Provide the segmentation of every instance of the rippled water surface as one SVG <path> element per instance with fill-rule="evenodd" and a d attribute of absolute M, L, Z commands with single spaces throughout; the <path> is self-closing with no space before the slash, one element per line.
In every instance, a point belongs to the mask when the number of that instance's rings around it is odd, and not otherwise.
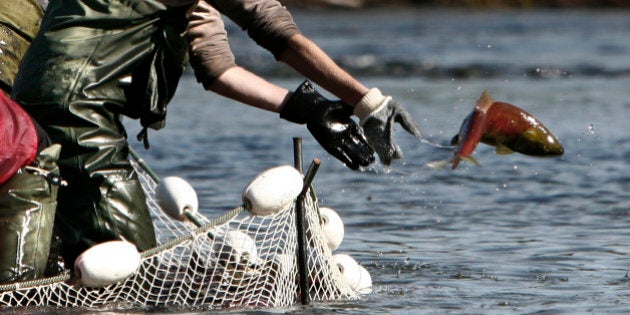
<path fill-rule="evenodd" d="M 199 194 L 204 214 L 213 217 L 240 203 L 240 190 L 259 172 L 275 165 L 292 163 L 292 137 L 303 137 L 305 159 L 320 157 L 323 162 L 315 181 L 321 204 L 337 209 L 346 225 L 346 237 L 339 250 L 352 255 L 371 272 L 375 292 L 358 301 L 283 310 L 297 313 L 530 314 L 623 313 L 630 310 L 630 129 L 630 11 L 440 11 L 392 10 L 360 12 L 296 11 L 294 15 L 302 30 L 369 86 L 377 86 L 403 103 L 421 125 L 429 141 L 446 145 L 485 88 L 497 99 L 510 102 L 534 114 L 555 133 L 566 149 L 562 158 L 540 159 L 516 154 L 496 155 L 490 146 L 480 145 L 474 155 L 482 167 L 464 162 L 457 170 L 428 168 L 425 163 L 449 157 L 451 151 L 419 142 L 400 129 L 394 134 L 406 157 L 388 170 L 379 166 L 364 172 L 352 172 L 321 150 L 303 126 L 293 125 L 270 113 L 252 109 L 203 91 L 191 75 L 184 78 L 171 109 L 166 129 L 150 133 L 152 149 L 142 153 L 150 164 L 162 176 L 178 175 L 189 179 Z M 292 90 L 302 81 L 298 76 L 284 76 L 288 69 L 275 66 L 274 60 L 237 33 L 231 43 L 243 65 Z M 134 122 L 128 121 L 130 137 L 137 131 Z"/>

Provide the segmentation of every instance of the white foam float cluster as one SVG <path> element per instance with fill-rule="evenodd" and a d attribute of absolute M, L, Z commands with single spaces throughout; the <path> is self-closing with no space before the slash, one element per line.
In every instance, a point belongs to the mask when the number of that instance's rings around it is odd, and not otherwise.
<path fill-rule="evenodd" d="M 257 176 L 243 189 L 242 195 L 244 208 L 254 215 L 261 216 L 269 216 L 289 208 L 303 189 L 303 179 L 302 174 L 289 164 L 268 169 Z M 174 176 L 170 176 L 161 180 L 156 189 L 156 197 L 159 207 L 170 217 L 179 221 L 194 219 L 198 211 L 198 199 L 194 188 L 184 179 Z M 219 262 L 240 267 L 249 267 L 260 263 L 260 259 L 254 239 L 244 232 L 233 230 L 217 236 L 214 248 Z"/>
<path fill-rule="evenodd" d="M 74 266 L 75 277 L 81 285 L 93 288 L 101 288 L 118 282 L 127 278 L 136 271 L 141 262 L 141 257 L 134 244 L 124 241 L 109 241 L 91 247 L 76 258 Z M 167 215 L 176 220 L 185 221 L 192 215 L 196 214 L 198 210 L 198 199 L 195 191 L 187 181 L 179 177 L 172 176 L 162 179 L 156 189 L 156 198 L 160 207 Z"/>
<path fill-rule="evenodd" d="M 84 252 L 75 262 L 75 272 L 84 286 L 91 287 L 101 287 L 118 282 L 130 276 L 140 265 L 140 255 L 133 244 L 121 240 L 97 245 Z M 268 216 L 290 208 L 303 188 L 303 175 L 293 167 L 288 165 L 271 168 L 261 173 L 250 182 L 242 192 L 243 207 L 256 216 Z M 169 176 L 160 181 L 156 189 L 156 199 L 162 210 L 170 217 L 179 221 L 194 220 L 199 207 L 197 195 L 193 187 L 184 179 L 174 176 Z M 218 236 L 214 246 L 219 262 L 247 268 L 261 263 L 255 240 L 244 232 L 233 230 Z M 343 281 L 359 294 L 371 293 L 371 277 L 366 268 L 360 265 L 348 254 L 333 254 L 334 263 L 339 269 Z M 338 249 L 345 235 L 343 222 L 335 210 L 327 207 L 320 207 L 321 226 L 326 244 L 332 252 Z M 272 265 L 276 267 L 280 273 L 290 273 L 293 258 L 282 254 L 272 258 Z M 111 256 L 119 259 L 110 260 Z"/>
<path fill-rule="evenodd" d="M 196 217 L 198 214 L 198 197 L 193 187 L 185 180 L 179 177 L 173 176 L 162 179 L 156 189 L 156 197 L 158 204 L 165 213 L 170 217 L 176 220 L 181 221 L 191 220 L 193 223 L 198 224 Z M 253 266 L 260 263 L 258 252 L 254 239 L 245 233 L 237 230 L 231 230 L 216 236 L 216 240 L 213 246 L 217 260 L 224 265 L 230 265 L 240 268 L 245 268 Z"/>
<path fill-rule="evenodd" d="M 334 254 L 333 259 L 342 276 L 342 280 L 352 288 L 356 292 L 360 294 L 366 294 L 371 292 L 372 284 L 371 276 L 366 268 L 357 263 L 355 259 L 346 254 Z M 327 207 L 320 207 L 319 210 L 320 211 L 321 225 L 326 243 L 331 251 L 337 250 L 341 243 L 345 234 L 343 221 L 336 211 Z"/>
<path fill-rule="evenodd" d="M 256 176 L 243 191 L 242 195 L 244 207 L 254 215 L 263 216 L 271 215 L 290 208 L 291 205 L 296 199 L 303 188 L 303 175 L 293 167 L 287 165 L 269 169 Z M 344 254 L 337 254 L 334 262 L 341 272 L 342 278 L 352 289 L 361 294 L 371 292 L 371 277 L 368 271 L 351 257 Z M 319 210 L 322 228 L 326 244 L 332 252 L 338 249 L 344 237 L 344 224 L 340 217 L 335 210 L 322 206 Z M 272 263 L 280 271 L 287 268 L 287 257 L 275 257 Z"/>

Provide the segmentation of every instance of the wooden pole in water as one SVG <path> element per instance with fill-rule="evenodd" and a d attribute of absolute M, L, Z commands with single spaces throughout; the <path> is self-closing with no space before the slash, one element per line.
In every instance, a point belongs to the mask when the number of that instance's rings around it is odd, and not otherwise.
<path fill-rule="evenodd" d="M 302 139 L 298 137 L 294 137 L 293 139 L 294 157 L 294 165 L 297 170 L 301 173 L 303 173 L 303 162 L 302 143 Z"/>
<path fill-rule="evenodd" d="M 320 163 L 316 158 L 304 178 L 304 187 L 303 189 L 296 199 L 295 209 L 296 221 L 296 228 L 298 247 L 297 254 L 300 294 L 300 300 L 303 305 L 308 305 L 310 302 L 310 297 L 308 281 L 308 264 L 306 236 L 306 230 L 304 204 L 304 200 Z M 302 155 L 301 138 L 293 138 L 294 150 L 294 163 L 297 170 L 302 172 Z"/>
<path fill-rule="evenodd" d="M 306 305 L 310 303 L 310 293 L 308 281 L 309 276 L 308 267 L 307 245 L 306 238 L 305 207 L 305 199 L 317 171 L 321 162 L 319 159 L 314 159 L 311 164 L 305 175 L 304 182 L 304 187 L 302 191 L 298 196 L 296 202 L 296 219 L 298 239 L 298 260 L 300 277 L 301 299 L 302 304 Z"/>

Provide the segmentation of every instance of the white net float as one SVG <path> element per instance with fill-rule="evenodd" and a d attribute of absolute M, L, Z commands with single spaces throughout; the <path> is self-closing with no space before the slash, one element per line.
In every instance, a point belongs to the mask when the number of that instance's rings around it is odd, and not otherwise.
<path fill-rule="evenodd" d="M 337 249 L 342 242 L 344 235 L 344 226 L 343 222 L 337 212 L 330 208 L 324 207 L 320 207 L 319 209 L 321 220 L 322 220 L 321 224 L 326 242 L 330 250 L 333 251 Z"/>
<path fill-rule="evenodd" d="M 224 264 L 232 264 L 238 266 L 254 266 L 260 264 L 260 259 L 258 255 L 258 251 L 254 239 L 245 233 L 236 230 L 232 230 L 227 232 L 217 240 L 214 245 L 214 248 L 217 254 L 218 261 Z"/>
<path fill-rule="evenodd" d="M 360 277 L 360 269 L 358 263 L 350 256 L 346 254 L 333 254 L 333 259 L 341 274 L 342 281 L 349 285 L 353 290 L 359 285 Z"/>
<path fill-rule="evenodd" d="M 359 264 L 360 272 L 360 279 L 358 285 L 355 289 L 356 292 L 360 294 L 368 294 L 372 292 L 372 281 L 371 276 L 368 270 L 364 267 L 360 265 Z"/>
<path fill-rule="evenodd" d="M 198 211 L 198 198 L 195 190 L 187 181 L 179 177 L 173 176 L 166 177 L 159 182 L 156 188 L 156 195 L 157 203 L 168 216 L 179 221 L 184 221 L 187 219 L 186 212 L 193 214 Z"/>
<path fill-rule="evenodd" d="M 350 286 L 356 293 L 367 293 L 371 292 L 371 277 L 367 269 L 361 266 L 350 256 L 346 254 L 333 254 L 333 259 L 341 274 L 342 281 Z"/>
<path fill-rule="evenodd" d="M 271 215 L 288 208 L 294 201 L 302 190 L 303 186 L 303 176 L 298 170 L 291 166 L 287 165 L 272 168 L 263 172 L 253 179 L 243 191 L 242 196 L 244 207 L 254 215 L 263 216 Z"/>
<path fill-rule="evenodd" d="M 74 268 L 75 275 L 83 286 L 93 288 L 101 288 L 121 281 L 127 278 L 137 270 L 141 261 L 141 257 L 134 244 L 124 241 L 108 241 L 110 242 L 101 243 L 90 248 L 77 257 Z"/>

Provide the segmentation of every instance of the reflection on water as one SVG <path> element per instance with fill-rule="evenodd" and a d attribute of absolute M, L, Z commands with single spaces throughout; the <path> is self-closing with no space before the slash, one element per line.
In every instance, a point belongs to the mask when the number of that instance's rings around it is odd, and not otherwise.
<path fill-rule="evenodd" d="M 252 109 L 204 92 L 191 76 L 184 78 L 169 114 L 166 130 L 151 133 L 152 148 L 143 156 L 161 176 L 178 175 L 190 180 L 200 196 L 201 208 L 207 216 L 215 216 L 240 203 L 240 190 L 260 171 L 279 164 L 292 163 L 292 136 L 304 137 L 304 157 L 320 157 L 323 161 L 315 181 L 321 204 L 337 209 L 346 225 L 346 237 L 338 251 L 351 254 L 370 270 L 376 291 L 361 301 L 287 310 L 299 313 L 465 313 L 618 313 L 630 307 L 629 267 L 630 240 L 630 141 L 628 88 L 630 84 L 630 21 L 626 12 L 586 11 L 409 11 L 356 13 L 347 11 L 323 12 L 300 11 L 294 14 L 304 31 L 370 86 L 378 86 L 406 106 L 421 125 L 429 141 L 446 145 L 485 88 L 497 99 L 516 104 L 539 118 L 560 140 L 566 149 L 562 158 L 540 159 L 516 154 L 496 156 L 492 147 L 480 145 L 474 155 L 482 167 L 464 163 L 455 171 L 429 169 L 425 163 L 450 156 L 450 150 L 422 143 L 398 129 L 395 136 L 406 157 L 388 170 L 378 167 L 362 172 L 352 172 L 322 151 L 304 128 L 279 119 L 275 114 Z M 231 41 L 240 61 L 291 90 L 301 82 L 301 78 L 280 76 L 271 56 L 237 36 Z M 128 122 L 130 135 L 135 134 L 135 122 Z"/>

